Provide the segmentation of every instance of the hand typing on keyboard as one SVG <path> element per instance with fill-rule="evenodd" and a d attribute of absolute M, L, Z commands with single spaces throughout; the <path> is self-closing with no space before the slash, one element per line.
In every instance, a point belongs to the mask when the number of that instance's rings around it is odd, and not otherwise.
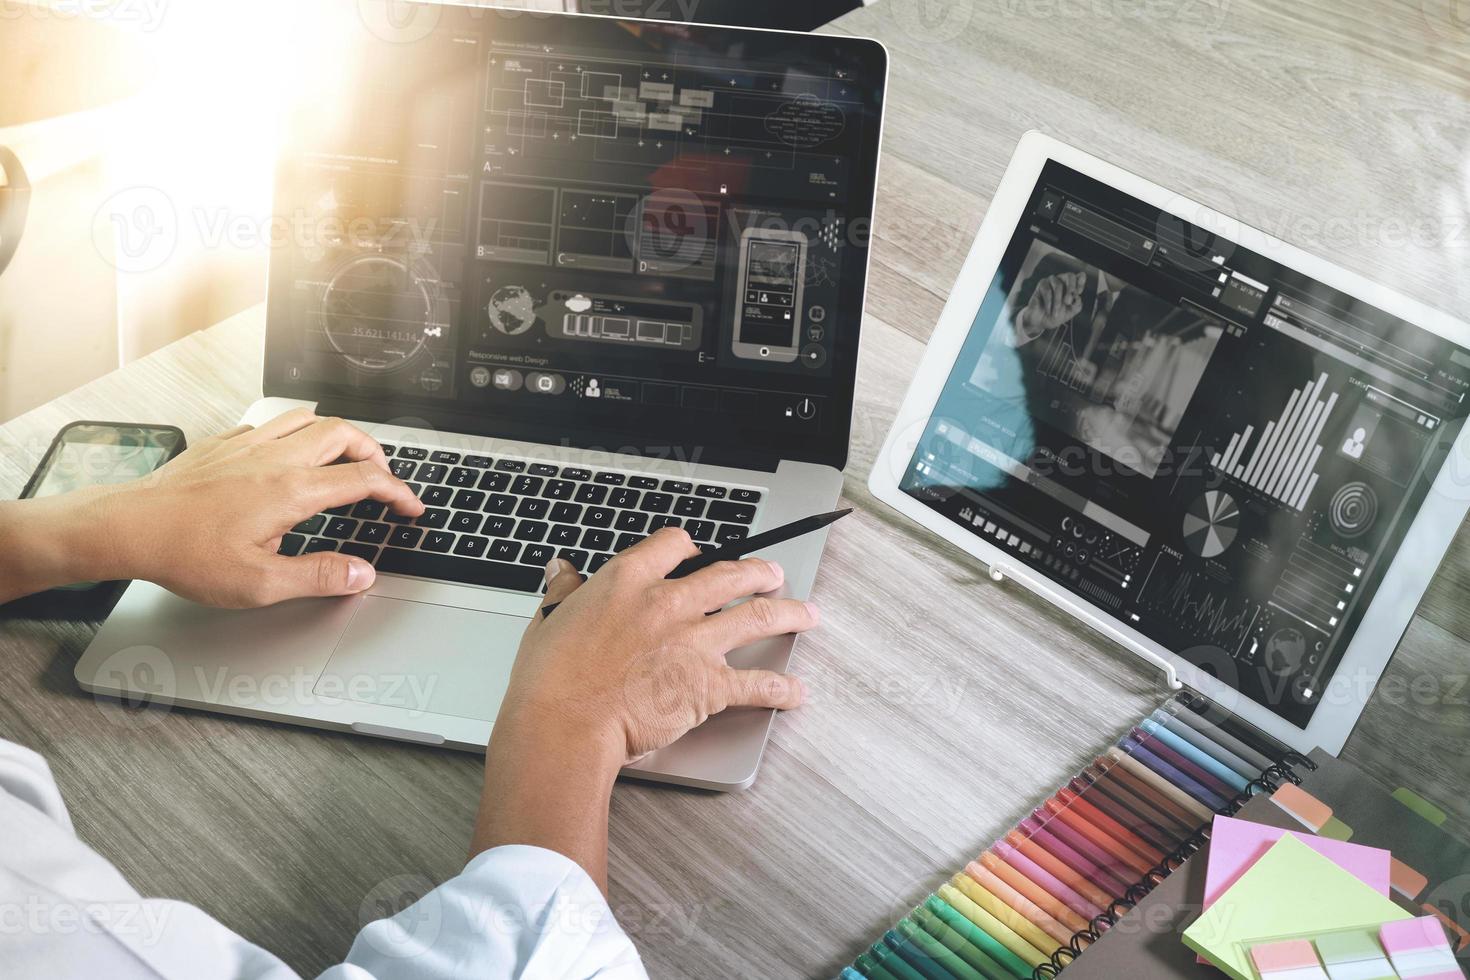
<path fill-rule="evenodd" d="M 769 671 L 733 669 L 724 659 L 731 650 L 771 637 L 810 630 L 820 619 L 811 603 L 762 595 L 782 586 L 781 566 L 756 558 L 717 563 L 680 579 L 666 580 L 667 573 L 699 550 L 685 530 L 664 527 L 615 557 L 586 582 L 565 560 L 552 560 L 544 603 L 560 603 L 554 618 L 535 617 L 524 636 L 487 754 L 486 783 L 472 853 L 502 843 L 529 843 L 559 851 L 580 863 L 600 883 L 605 880 L 607 810 L 612 784 L 621 766 L 668 744 L 713 715 L 734 706 L 791 709 L 803 703 L 804 687 L 795 677 Z"/>
<path fill-rule="evenodd" d="M 38 559 L 0 576 L 0 599 L 75 581 L 129 579 L 151 580 L 182 596 L 212 605 L 239 608 L 266 605 L 296 597 L 352 594 L 370 587 L 376 575 L 371 564 L 359 557 L 333 551 L 289 557 L 277 553 L 283 537 L 299 522 L 327 508 L 373 499 L 411 520 L 425 509 L 406 484 L 391 474 L 381 446 L 367 434 L 339 419 L 322 419 L 303 409 L 281 415 L 258 428 L 243 426 L 201 441 L 151 475 L 130 483 L 89 488 L 56 497 L 11 502 L 7 508 L 25 508 L 13 523 L 0 511 L 0 543 L 14 522 L 19 533 L 45 535 L 47 563 Z M 12 540 L 16 554 L 43 553 Z"/>

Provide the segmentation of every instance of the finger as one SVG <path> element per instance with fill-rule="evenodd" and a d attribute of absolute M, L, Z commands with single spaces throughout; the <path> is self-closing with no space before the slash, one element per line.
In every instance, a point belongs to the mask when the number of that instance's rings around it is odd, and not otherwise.
<path fill-rule="evenodd" d="M 700 553 L 687 532 L 680 528 L 666 527 L 660 529 L 639 543 L 619 553 L 613 560 L 625 566 L 634 566 L 646 574 L 660 578 L 666 577 L 679 563 Z"/>
<path fill-rule="evenodd" d="M 377 500 L 389 505 L 396 514 L 415 517 L 423 513 L 425 507 L 406 484 L 374 462 L 364 461 L 310 468 L 302 471 L 301 478 L 305 487 L 305 505 L 311 508 L 310 513 L 315 513 L 334 507 L 369 499 Z"/>
<path fill-rule="evenodd" d="M 255 428 L 251 438 L 251 442 L 264 442 L 282 438 L 319 421 L 319 417 L 311 409 L 297 408 L 284 413 Z"/>
<path fill-rule="evenodd" d="M 814 605 L 799 600 L 758 596 L 716 613 L 705 620 L 698 628 L 713 636 L 716 644 L 725 652 L 764 639 L 808 630 L 820 623 L 820 615 Z"/>
<path fill-rule="evenodd" d="M 272 556 L 262 570 L 260 583 L 251 597 L 256 605 L 268 605 L 294 598 L 317 596 L 335 596 L 356 594 L 370 587 L 375 580 L 375 569 L 363 559 L 335 552 L 322 552 L 294 557 Z"/>
<path fill-rule="evenodd" d="M 570 563 L 560 558 L 554 558 L 546 565 L 546 590 L 540 608 L 544 610 L 549 605 L 558 604 L 564 601 L 583 584 L 584 579 Z"/>
<path fill-rule="evenodd" d="M 747 558 L 736 561 L 720 561 L 693 573 L 678 581 L 676 588 L 688 595 L 703 610 L 718 609 L 739 598 L 772 591 L 779 587 L 784 580 L 784 572 L 780 565 L 760 558 Z"/>
<path fill-rule="evenodd" d="M 727 702 L 730 707 L 744 706 L 789 710 L 799 707 L 805 699 L 805 687 L 799 679 L 792 675 L 764 670 L 726 668 L 724 675 L 727 691 Z"/>
<path fill-rule="evenodd" d="M 380 444 L 372 437 L 357 427 L 339 418 L 331 418 L 317 421 L 282 438 L 279 444 L 287 453 L 291 461 L 314 466 L 324 466 L 342 459 L 361 462 L 371 462 L 387 470 L 387 461 Z"/>

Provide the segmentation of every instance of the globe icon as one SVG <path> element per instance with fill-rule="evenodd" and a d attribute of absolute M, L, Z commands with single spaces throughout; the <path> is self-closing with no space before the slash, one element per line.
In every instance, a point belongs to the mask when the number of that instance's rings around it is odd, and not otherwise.
<path fill-rule="evenodd" d="M 500 332 L 507 335 L 516 335 L 526 332 L 535 324 L 536 319 L 534 299 L 526 288 L 519 285 L 506 285 L 495 290 L 488 303 L 487 310 L 492 325 Z"/>
<path fill-rule="evenodd" d="M 1300 630 L 1292 627 L 1286 627 L 1273 634 L 1267 642 L 1265 650 L 1265 666 L 1275 675 L 1285 677 L 1295 673 L 1301 666 L 1306 650 L 1306 639 Z"/>

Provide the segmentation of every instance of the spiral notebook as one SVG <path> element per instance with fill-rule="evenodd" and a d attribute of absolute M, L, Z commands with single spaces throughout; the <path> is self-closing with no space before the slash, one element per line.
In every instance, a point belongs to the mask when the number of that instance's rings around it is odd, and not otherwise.
<path fill-rule="evenodd" d="M 1210 826 L 1216 814 L 1385 849 L 1392 853 L 1392 897 L 1406 912 L 1438 916 L 1460 952 L 1470 955 L 1470 850 L 1349 766 L 1319 750 L 1306 757 L 1290 750 L 1188 689 L 1162 705 L 978 857 L 942 884 L 844 969 L 843 980 L 1040 980 L 1064 973 L 1069 980 L 1133 978 L 1196 978 L 1216 976 L 1180 938 L 1199 916 L 1204 895 Z"/>

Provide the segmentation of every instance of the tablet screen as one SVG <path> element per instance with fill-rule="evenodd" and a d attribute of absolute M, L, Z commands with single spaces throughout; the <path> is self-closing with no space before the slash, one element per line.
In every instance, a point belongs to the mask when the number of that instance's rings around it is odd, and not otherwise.
<path fill-rule="evenodd" d="M 904 476 L 902 490 L 1102 611 L 1303 728 L 1329 692 L 1333 674 L 1465 419 L 1470 351 L 1051 160 L 1042 173 Z"/>

